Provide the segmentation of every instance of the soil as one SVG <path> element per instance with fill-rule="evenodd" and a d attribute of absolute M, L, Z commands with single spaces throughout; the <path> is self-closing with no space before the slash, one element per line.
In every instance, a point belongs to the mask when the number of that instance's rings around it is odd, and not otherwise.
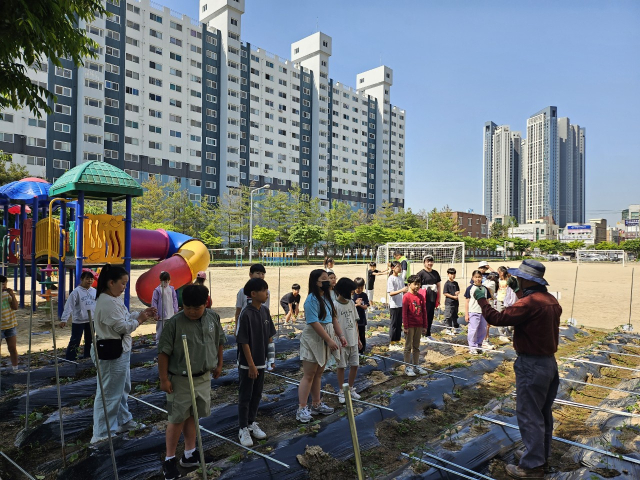
<path fill-rule="evenodd" d="M 590 328 L 613 329 L 627 322 L 629 315 L 629 289 L 623 286 L 630 285 L 632 268 L 613 264 L 580 264 L 574 305 L 572 301 L 577 264 L 569 262 L 547 263 L 546 279 L 550 282 L 550 290 L 560 292 L 560 303 L 563 308 L 562 320 L 567 320 L 573 313 L 579 324 Z M 248 266 L 242 267 L 209 267 L 208 272 L 214 292 L 212 296 L 213 308 L 225 323 L 233 322 L 236 294 L 248 279 Z M 271 298 L 271 313 L 275 316 L 283 313 L 279 306 L 279 298 L 289 292 L 289 286 L 295 282 L 306 286 L 309 273 L 319 266 L 313 265 L 290 267 L 267 267 L 266 281 L 270 284 Z M 50 316 L 41 312 L 35 312 L 33 319 L 33 350 L 51 350 L 52 344 Z M 29 309 L 18 310 L 18 351 L 22 354 L 28 350 L 28 339 Z M 338 265 L 334 269 L 339 277 L 344 276 L 351 278 L 366 275 L 366 266 L 362 264 Z M 56 328 L 57 345 L 62 348 L 67 346 L 70 334 L 70 324 L 63 328 Z M 385 277 L 379 277 L 375 285 L 374 299 L 378 301 L 385 296 L 386 286 Z M 155 334 L 155 324 L 150 322 L 140 326 L 134 335 Z M 131 308 L 136 310 L 144 307 L 132 291 Z M 147 270 L 137 269 L 132 271 L 131 285 L 135 285 L 136 280 Z M 503 264 L 508 267 L 517 267 L 520 262 L 494 262 L 491 267 L 496 268 Z M 638 312 L 640 307 L 640 295 L 633 298 L 632 310 Z M 635 331 L 640 331 L 640 320 L 636 315 L 631 322 Z M 437 264 L 433 267 L 439 271 L 446 270 L 446 266 Z M 601 278 L 615 278 L 616 282 L 602 282 Z M 303 287 L 301 294 L 303 303 L 307 289 Z M 413 270 L 418 271 L 420 266 L 413 264 Z M 13 287 L 13 282 L 10 278 L 8 286 Z M 467 264 L 467 271 L 475 265 Z M 28 294 L 25 300 L 29 305 Z M 463 281 L 460 274 L 458 281 Z"/>

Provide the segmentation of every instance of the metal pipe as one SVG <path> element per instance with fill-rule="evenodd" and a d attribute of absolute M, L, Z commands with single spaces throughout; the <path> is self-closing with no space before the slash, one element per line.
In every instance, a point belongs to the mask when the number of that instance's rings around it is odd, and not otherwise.
<path fill-rule="evenodd" d="M 76 210 L 76 238 L 75 249 L 76 253 L 75 272 L 75 286 L 78 286 L 81 277 L 84 257 L 84 223 L 85 219 L 84 208 L 84 191 L 79 191 L 78 196 Z"/>
<path fill-rule="evenodd" d="M 437 460 L 443 463 L 451 465 L 456 467 L 462 470 L 463 471 L 468 472 L 485 479 L 488 480 L 494 480 L 493 478 L 479 473 L 461 466 L 457 464 L 428 453 L 423 451 L 422 454 L 429 457 Z"/>
<path fill-rule="evenodd" d="M 574 311 L 575 298 L 576 292 L 578 273 L 579 264 L 576 265 L 576 266 L 576 273 L 574 281 L 574 285 L 572 302 L 571 311 L 571 319 L 574 319 L 573 315 Z"/>
<path fill-rule="evenodd" d="M 632 268 L 631 283 L 630 299 L 629 306 L 629 316 L 628 327 L 628 331 L 632 331 L 631 321 L 632 309 L 633 290 L 634 282 L 634 274 L 635 268 L 636 267 Z"/>
<path fill-rule="evenodd" d="M 77 362 L 68 360 L 60 357 L 56 357 L 52 355 L 41 352 L 38 352 L 39 355 L 42 355 L 47 356 L 51 358 L 58 358 L 58 360 L 77 365 L 81 365 Z"/>
<path fill-rule="evenodd" d="M 35 480 L 36 479 L 32 476 L 21 467 L 4 453 L 5 452 L 0 451 L 0 455 L 1 455 L 13 465 L 22 473 L 28 478 L 31 480 Z"/>
<path fill-rule="evenodd" d="M 185 360 L 187 369 L 187 375 L 189 382 L 190 389 L 194 423 L 196 424 L 196 434 L 200 459 L 203 480 L 207 480 L 206 465 L 200 429 L 200 425 L 194 386 L 188 346 L 187 336 L 183 334 L 182 339 L 185 356 Z"/>
<path fill-rule="evenodd" d="M 37 277 L 36 272 L 36 227 L 38 222 L 39 216 L 39 212 L 38 197 L 36 196 L 33 200 L 32 223 L 32 229 L 31 262 L 31 290 L 34 291 L 36 287 L 36 281 Z M 37 307 L 32 296 L 30 308 L 33 311 Z"/>
<path fill-rule="evenodd" d="M 598 406 L 593 406 L 555 398 L 554 402 L 558 404 L 576 407 L 590 410 L 603 412 L 612 414 L 617 415 L 636 418 L 640 418 L 640 414 L 636 414 L 617 410 L 609 409 Z"/>
<path fill-rule="evenodd" d="M 30 386 L 31 365 L 32 343 L 32 331 L 33 309 L 30 309 L 29 326 L 29 336 L 28 347 L 27 362 L 28 360 L 27 369 L 26 396 L 25 399 L 25 431 L 28 430 L 29 424 L 29 408 Z M 31 302 L 34 302 L 35 295 L 35 291 L 33 289 L 31 292 Z"/>
<path fill-rule="evenodd" d="M 88 315 L 92 338 L 92 342 L 94 355 L 94 360 L 103 404 L 103 408 L 105 417 L 105 421 L 107 425 L 107 433 L 114 475 L 115 480 L 118 480 L 118 474 L 116 461 L 111 432 L 111 425 L 109 421 L 104 390 L 100 365 L 100 361 L 98 355 L 96 335 L 91 312 L 87 311 Z M 130 396 L 129 396 L 129 398 L 135 398 Z"/>
<path fill-rule="evenodd" d="M 287 468 L 290 468 L 289 465 L 282 462 L 259 452 L 250 448 L 244 446 L 234 441 L 212 431 L 200 426 L 200 429 L 206 433 L 210 434 L 220 439 L 233 444 L 239 447 L 263 458 L 274 462 L 278 464 Z M 139 402 L 164 413 L 167 414 L 167 410 L 161 408 L 137 397 L 133 396 L 129 396 L 128 399 L 133 399 Z"/>
<path fill-rule="evenodd" d="M 59 370 L 58 358 L 56 355 L 54 358 L 56 385 L 59 419 L 59 423 L 61 443 L 63 467 L 66 467 L 66 447 L 64 438 L 63 417 L 61 402 Z M 54 354 L 57 353 L 57 348 L 54 317 L 53 309 L 51 303 L 50 314 L 51 328 Z M 49 281 L 51 278 L 49 275 Z"/>
<path fill-rule="evenodd" d="M 633 395 L 640 395 L 640 392 L 634 392 L 626 390 L 610 387 L 600 385 L 591 383 L 563 378 L 561 376 L 560 381 L 562 381 L 576 383 L 588 386 L 590 386 L 604 389 L 626 393 Z"/>
<path fill-rule="evenodd" d="M 413 460 L 416 460 L 420 462 L 430 466 L 437 469 L 445 471 L 449 473 L 455 474 L 457 476 L 470 480 L 477 480 L 477 478 L 471 477 L 455 471 L 439 465 L 433 463 L 417 457 L 411 456 L 405 453 L 401 453 L 401 455 Z"/>
<path fill-rule="evenodd" d="M 349 424 L 354 454 L 357 476 L 358 480 L 363 480 L 364 478 L 362 468 L 362 463 L 358 438 L 352 401 L 350 387 L 348 383 L 343 383 L 342 388 L 343 389 Z"/>
<path fill-rule="evenodd" d="M 353 401 L 366 405 L 389 411 L 394 412 L 394 410 L 390 408 L 380 405 L 361 400 L 357 400 L 353 399 Z M 299 383 L 295 380 L 280 374 L 275 373 L 271 371 L 267 371 L 266 373 L 285 379 L 285 382 L 294 385 L 299 385 Z M 334 392 L 330 392 L 325 390 L 319 390 L 323 393 L 328 394 L 334 396 L 338 396 L 338 394 Z"/>
<path fill-rule="evenodd" d="M 131 275 L 131 240 L 132 218 L 132 199 L 131 195 L 127 195 L 125 201 L 126 216 L 125 221 L 125 244 L 124 267 L 130 277 Z M 126 307 L 129 308 L 130 304 L 130 294 L 131 282 L 127 282 L 124 294 L 124 302 Z M 75 282 L 79 282 L 79 273 L 78 278 Z"/>
<path fill-rule="evenodd" d="M 611 452 L 594 447 L 553 436 L 552 439 L 572 446 L 591 451 L 632 463 L 640 465 L 640 460 Z M 475 417 L 495 424 L 519 430 L 518 426 L 504 422 L 481 415 L 475 415 Z"/>
<path fill-rule="evenodd" d="M 431 369 L 424 367 L 420 367 L 433 373 L 450 377 L 465 381 L 468 379 L 461 377 L 451 374 L 445 373 L 441 371 Z M 393 358 L 375 354 L 370 354 L 370 356 L 378 357 L 384 359 L 389 360 L 411 366 L 418 366 L 413 364 L 399 360 Z"/>
<path fill-rule="evenodd" d="M 611 364 L 608 364 L 586 360 L 579 359 L 571 357 L 559 357 L 559 358 L 572 361 L 585 363 L 597 365 L 607 367 L 627 370 L 640 373 L 640 369 L 636 369 L 628 367 L 619 366 Z"/>
<path fill-rule="evenodd" d="M 435 344 L 442 344 L 454 346 L 467 349 L 472 348 L 476 350 L 485 350 L 494 353 L 506 354 L 506 352 L 501 350 L 497 350 L 489 348 L 477 347 L 471 347 L 459 344 L 451 343 L 452 342 L 435 341 L 431 341 L 428 343 Z"/>
<path fill-rule="evenodd" d="M 277 318 L 278 328 L 277 326 L 278 338 L 280 335 L 280 300 L 278 300 L 277 303 Z M 278 267 L 278 290 L 277 299 L 280 299 L 281 273 L 281 267 Z"/>

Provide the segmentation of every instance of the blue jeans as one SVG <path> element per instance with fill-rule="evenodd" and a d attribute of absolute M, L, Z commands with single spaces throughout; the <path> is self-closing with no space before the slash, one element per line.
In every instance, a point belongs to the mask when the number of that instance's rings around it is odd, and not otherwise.
<path fill-rule="evenodd" d="M 120 358 L 113 360 L 98 360 L 102 376 L 107 410 L 107 414 L 112 435 L 116 433 L 117 429 L 131 420 L 132 416 L 128 409 L 127 400 L 131 389 L 130 368 L 130 352 L 123 352 Z M 107 437 L 107 422 L 104 416 L 104 410 L 99 381 L 97 385 L 93 416 L 94 420 L 93 433 L 93 439 Z M 96 362 L 95 353 L 92 347 L 91 352 L 92 361 Z"/>
<path fill-rule="evenodd" d="M 71 335 L 65 356 L 66 360 L 75 361 L 77 357 L 77 349 L 80 345 L 84 333 L 84 353 L 83 358 L 88 358 L 90 354 L 92 342 L 90 325 L 88 322 L 79 324 L 73 323 L 71 325 Z"/>

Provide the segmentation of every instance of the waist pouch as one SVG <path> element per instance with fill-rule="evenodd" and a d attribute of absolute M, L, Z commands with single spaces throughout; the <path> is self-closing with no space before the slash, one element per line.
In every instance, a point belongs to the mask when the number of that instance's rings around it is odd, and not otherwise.
<path fill-rule="evenodd" d="M 114 360 L 120 358 L 123 352 L 122 338 L 120 339 L 103 339 L 97 340 L 97 355 L 98 359 L 103 360 Z"/>

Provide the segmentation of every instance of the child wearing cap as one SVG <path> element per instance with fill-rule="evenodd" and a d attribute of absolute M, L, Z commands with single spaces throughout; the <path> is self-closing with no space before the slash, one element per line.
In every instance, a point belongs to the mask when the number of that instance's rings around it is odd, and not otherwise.
<path fill-rule="evenodd" d="M 216 379 L 221 375 L 223 363 L 223 346 L 226 340 L 219 316 L 214 312 L 205 308 L 209 291 L 205 286 L 190 284 L 183 289 L 183 310 L 175 315 L 166 322 L 158 344 L 158 369 L 160 381 L 160 387 L 167 395 L 168 424 L 166 430 L 166 455 L 163 467 L 166 480 L 171 480 L 180 477 L 175 456 L 180 435 L 184 433 L 185 447 L 180 463 L 184 467 L 193 467 L 200 464 L 200 457 L 196 447 L 196 426 L 194 417 L 200 418 L 210 415 L 211 385 L 211 372 Z M 192 401 L 186 363 L 184 346 L 182 335 L 186 335 L 196 400 L 197 412 L 192 412 Z"/>
<path fill-rule="evenodd" d="M 157 309 L 159 318 L 156 324 L 156 343 L 160 339 L 165 322 L 178 312 L 178 297 L 174 287 L 170 285 L 171 277 L 168 272 L 162 271 L 159 276 L 160 284 L 154 290 L 151 305 L 153 308 Z"/>
<path fill-rule="evenodd" d="M 91 331 L 88 312 L 94 317 L 96 302 L 96 290 L 92 286 L 95 278 L 93 272 L 89 270 L 86 270 L 81 273 L 80 283 L 69 295 L 62 314 L 60 318 L 60 327 L 64 329 L 70 317 L 72 318 L 71 335 L 65 356 L 67 360 L 76 361 L 79 345 L 84 335 L 84 351 L 83 358 L 89 358 L 92 344 Z"/>
<path fill-rule="evenodd" d="M 207 276 L 206 272 L 203 271 L 199 271 L 196 278 L 194 282 L 194 284 L 199 285 L 206 286 L 205 283 Z M 211 297 L 209 294 L 207 301 L 206 308 L 211 308 L 212 306 L 212 302 Z"/>

